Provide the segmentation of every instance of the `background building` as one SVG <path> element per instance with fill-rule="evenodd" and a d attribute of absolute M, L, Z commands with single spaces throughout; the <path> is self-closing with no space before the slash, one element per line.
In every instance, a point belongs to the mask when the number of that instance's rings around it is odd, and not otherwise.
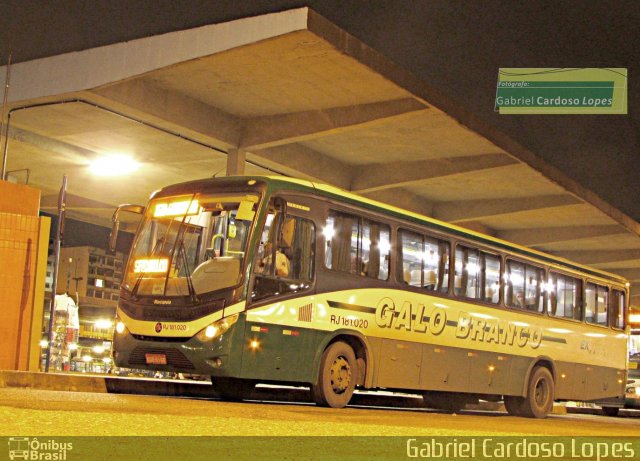
<path fill-rule="evenodd" d="M 115 313 L 126 255 L 119 252 L 112 254 L 103 249 L 89 246 L 61 248 L 57 285 L 57 293 L 66 293 L 77 303 L 79 316 L 79 330 L 77 335 L 68 335 L 66 339 L 69 356 L 68 366 L 62 367 L 70 371 L 91 372 L 107 372 L 111 365 L 111 351 Z"/>

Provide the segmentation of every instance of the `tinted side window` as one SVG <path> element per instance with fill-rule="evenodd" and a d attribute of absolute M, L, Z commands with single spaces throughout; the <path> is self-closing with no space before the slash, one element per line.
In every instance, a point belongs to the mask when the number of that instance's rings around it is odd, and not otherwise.
<path fill-rule="evenodd" d="M 431 291 L 448 292 L 449 252 L 449 243 L 445 241 L 400 229 L 399 234 L 401 257 L 401 262 L 398 266 L 401 272 L 400 277 L 405 283 L 415 287 L 420 287 Z"/>
<path fill-rule="evenodd" d="M 581 297 L 582 291 L 582 281 L 572 277 L 556 273 L 551 273 L 550 282 L 547 288 L 549 292 L 549 314 L 553 316 L 578 320 L 582 320 L 582 301 Z"/>
<path fill-rule="evenodd" d="M 389 226 L 357 216 L 330 210 L 323 232 L 326 241 L 325 252 L 325 266 L 330 269 L 384 280 L 388 279 L 390 248 L 390 230 Z"/>
<path fill-rule="evenodd" d="M 606 326 L 608 325 L 608 288 L 592 283 L 587 283 L 585 297 L 585 318 L 588 323 L 596 324 Z"/>
<path fill-rule="evenodd" d="M 515 260 L 508 260 L 505 275 L 505 304 L 510 307 L 532 311 L 541 313 L 544 312 L 544 292 L 543 288 L 545 271 L 541 268 Z"/>
<path fill-rule="evenodd" d="M 610 302 L 610 325 L 615 328 L 624 329 L 625 325 L 625 293 L 621 291 L 613 289 L 611 293 Z"/>
<path fill-rule="evenodd" d="M 455 272 L 454 293 L 458 296 L 482 300 L 487 302 L 496 303 L 499 301 L 499 287 L 500 259 L 497 255 L 490 254 L 480 250 L 462 245 L 456 246 L 455 261 Z"/>

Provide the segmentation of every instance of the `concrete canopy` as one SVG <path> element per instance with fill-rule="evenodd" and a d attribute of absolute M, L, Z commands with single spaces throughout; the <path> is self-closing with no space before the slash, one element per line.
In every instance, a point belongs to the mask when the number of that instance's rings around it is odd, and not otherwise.
<path fill-rule="evenodd" d="M 491 126 L 309 9 L 304 8 L 196 28 L 17 64 L 11 68 L 10 115 L 7 169 L 11 176 L 43 190 L 42 210 L 54 212 L 62 175 L 69 175 L 68 215 L 106 226 L 115 205 L 126 202 L 144 202 L 152 191 L 167 184 L 224 173 L 283 174 L 332 184 L 357 193 L 623 275 L 640 286 L 640 224 Z M 87 166 L 93 159 L 110 152 L 129 152 L 144 166 L 134 177 L 100 178 L 92 176 Z M 634 289 L 635 303 L 640 303 L 640 290 Z M 1 68 L 1 82 L 7 69 Z"/>

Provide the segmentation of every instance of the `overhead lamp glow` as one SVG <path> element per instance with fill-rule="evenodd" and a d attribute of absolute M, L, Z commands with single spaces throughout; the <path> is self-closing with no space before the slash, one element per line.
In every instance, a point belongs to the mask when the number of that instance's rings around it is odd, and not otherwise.
<path fill-rule="evenodd" d="M 99 158 L 93 161 L 90 166 L 92 173 L 98 176 L 122 176 L 136 171 L 141 165 L 130 156 L 122 154 L 115 154 Z"/>
<path fill-rule="evenodd" d="M 96 321 L 95 320 L 94 326 L 95 324 L 95 328 L 102 329 L 107 329 L 112 328 L 113 324 L 113 322 L 107 319 L 100 319 Z"/>

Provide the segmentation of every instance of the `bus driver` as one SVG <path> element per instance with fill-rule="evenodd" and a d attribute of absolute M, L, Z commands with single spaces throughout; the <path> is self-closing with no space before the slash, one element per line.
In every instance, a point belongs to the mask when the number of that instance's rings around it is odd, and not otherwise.
<path fill-rule="evenodd" d="M 279 277 L 286 277 L 289 275 L 290 267 L 290 262 L 286 255 L 279 250 L 276 250 L 276 258 L 275 275 Z M 264 273 L 265 269 L 271 266 L 272 250 L 273 246 L 272 242 L 267 242 L 264 247 L 264 251 L 263 256 L 260 261 L 255 273 Z"/>

